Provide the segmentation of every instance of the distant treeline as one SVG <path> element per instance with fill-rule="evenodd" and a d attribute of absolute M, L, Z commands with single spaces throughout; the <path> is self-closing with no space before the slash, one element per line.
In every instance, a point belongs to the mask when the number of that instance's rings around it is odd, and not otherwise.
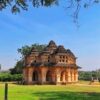
<path fill-rule="evenodd" d="M 82 80 L 89 81 L 93 79 L 99 79 L 100 82 L 100 70 L 95 70 L 97 71 L 79 71 L 79 80 Z"/>

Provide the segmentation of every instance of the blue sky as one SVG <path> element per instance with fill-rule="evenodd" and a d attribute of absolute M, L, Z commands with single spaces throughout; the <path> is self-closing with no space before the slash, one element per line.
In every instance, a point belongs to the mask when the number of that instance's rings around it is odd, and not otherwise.
<path fill-rule="evenodd" d="M 0 64 L 2 65 L 2 69 L 8 69 L 14 66 L 16 62 L 16 60 L 20 58 L 20 54 L 17 53 L 17 49 L 20 48 L 25 45 L 30 45 L 34 43 L 46 44 L 47 43 L 51 40 L 53 40 L 59 45 L 64 45 L 66 49 L 67 48 L 71 49 L 74 54 L 78 57 L 77 62 L 78 65 L 82 67 L 82 70 L 94 70 L 100 68 L 100 8 L 98 4 L 97 6 L 93 6 L 87 9 L 82 9 L 79 14 L 79 20 L 80 28 L 77 28 L 75 24 L 74 24 L 72 20 L 73 20 L 69 15 L 67 10 L 63 9 L 65 8 L 60 6 L 61 7 L 41 8 L 35 8 L 35 9 L 30 7 L 28 11 L 23 11 L 20 13 L 16 15 L 12 14 L 9 10 L 10 9 L 6 9 L 1 12 L 0 13 Z"/>

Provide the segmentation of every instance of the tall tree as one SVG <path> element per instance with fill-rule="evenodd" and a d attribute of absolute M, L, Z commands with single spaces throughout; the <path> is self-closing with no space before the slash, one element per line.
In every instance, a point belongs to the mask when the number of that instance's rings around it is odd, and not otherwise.
<path fill-rule="evenodd" d="M 12 67 L 10 70 L 11 75 L 12 74 L 21 74 L 22 73 L 23 65 L 23 60 L 19 60 L 19 62 L 18 60 L 16 64 L 13 69 Z"/>
<path fill-rule="evenodd" d="M 30 53 L 32 48 L 34 48 L 41 52 L 46 46 L 47 45 L 41 44 L 43 45 L 37 44 L 36 43 L 30 46 L 26 45 L 21 48 L 18 49 L 18 54 L 19 52 L 22 56 L 21 55 L 21 60 L 17 61 L 16 65 L 14 66 L 15 67 L 10 69 L 11 74 L 21 74 L 23 69 L 24 62 L 23 61 L 25 56 L 29 54 Z"/>

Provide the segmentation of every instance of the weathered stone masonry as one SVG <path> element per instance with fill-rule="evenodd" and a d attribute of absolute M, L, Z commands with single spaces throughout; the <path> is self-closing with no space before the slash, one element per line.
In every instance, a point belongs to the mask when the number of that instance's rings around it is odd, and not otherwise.
<path fill-rule="evenodd" d="M 56 45 L 54 41 L 50 41 L 46 48 L 41 52 L 39 52 L 35 49 L 33 47 L 30 53 L 30 54 L 25 57 L 25 66 L 23 70 L 23 78 L 25 83 L 28 84 L 61 84 L 74 83 L 78 82 L 78 68 L 79 68 L 76 64 L 76 58 L 72 52 L 68 49 L 65 49 L 62 45 L 58 46 Z"/>

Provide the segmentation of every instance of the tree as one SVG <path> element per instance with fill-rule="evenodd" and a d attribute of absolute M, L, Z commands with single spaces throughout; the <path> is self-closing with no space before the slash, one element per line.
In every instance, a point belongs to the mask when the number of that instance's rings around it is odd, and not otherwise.
<path fill-rule="evenodd" d="M 10 71 L 11 74 L 21 74 L 23 69 L 23 60 L 20 60 L 19 62 L 18 60 L 14 68 L 11 68 Z"/>
<path fill-rule="evenodd" d="M 0 75 L 0 81 L 8 82 L 9 81 L 22 81 L 22 74 L 15 74 L 13 75 L 6 71 L 7 72 L 1 72 Z"/>
<path fill-rule="evenodd" d="M 30 4 L 30 3 L 34 6 L 32 7 L 37 7 L 37 8 L 42 6 L 45 7 L 49 7 L 53 5 L 58 5 L 59 4 L 60 5 L 62 1 L 64 2 L 63 5 L 64 3 L 66 8 L 71 8 L 70 11 L 71 12 L 72 10 L 74 19 L 77 19 L 78 18 L 78 14 L 80 10 L 81 7 L 87 8 L 88 7 L 91 5 L 96 4 L 94 3 L 99 3 L 100 0 L 0 0 L 0 10 L 2 10 L 9 6 L 10 6 L 12 13 L 15 13 L 20 12 L 21 9 L 26 10 L 28 10 L 28 8 Z"/>
<path fill-rule="evenodd" d="M 79 80 L 87 80 L 90 81 L 93 77 L 93 79 L 97 79 L 98 78 L 100 82 L 100 69 L 97 70 L 91 71 L 79 71 Z"/>
<path fill-rule="evenodd" d="M 22 55 L 21 60 L 17 61 L 16 66 L 15 64 L 14 68 L 11 68 L 10 71 L 11 74 L 21 74 L 23 69 L 24 63 L 24 57 L 30 53 L 32 49 L 33 48 L 38 49 L 36 50 L 41 51 L 47 46 L 43 44 L 42 45 L 38 44 L 34 43 L 36 44 L 34 44 L 30 46 L 26 45 L 21 48 L 18 49 L 18 53 L 20 53 Z"/>
<path fill-rule="evenodd" d="M 22 56 L 22 58 L 29 54 L 32 48 L 33 48 L 39 51 L 41 51 L 47 46 L 44 44 L 41 45 L 36 43 L 30 46 L 26 45 L 21 48 L 18 49 L 18 54 L 19 52 Z"/>
<path fill-rule="evenodd" d="M 83 80 L 90 81 L 92 77 L 92 72 L 90 71 L 79 71 L 79 80 Z"/>
<path fill-rule="evenodd" d="M 28 5 L 29 7 L 30 1 L 32 3 L 33 7 L 45 6 L 46 7 L 56 4 L 57 4 L 58 0 L 0 0 L 0 8 L 1 10 L 7 7 L 8 6 L 12 7 L 11 8 L 12 13 L 16 12 L 20 12 L 21 7 L 23 10 L 28 10 Z"/>

